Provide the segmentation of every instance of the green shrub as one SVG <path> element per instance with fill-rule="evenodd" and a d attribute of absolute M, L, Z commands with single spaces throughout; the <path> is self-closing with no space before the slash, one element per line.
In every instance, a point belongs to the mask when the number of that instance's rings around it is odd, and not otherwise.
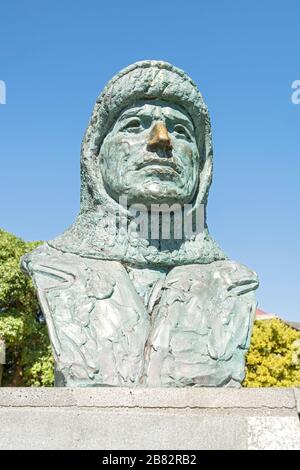
<path fill-rule="evenodd" d="M 0 313 L 0 336 L 4 339 L 6 346 L 6 367 L 4 368 L 3 385 L 10 386 L 51 386 L 53 383 L 53 360 L 46 327 L 38 323 L 34 315 L 30 313 L 23 313 L 16 311 Z"/>
<path fill-rule="evenodd" d="M 31 280 L 21 272 L 19 265 L 21 256 L 37 247 L 42 242 L 35 242 L 27 243 L 11 234 L 0 229 L 0 336 L 6 343 L 6 359 L 7 363 L 4 369 L 3 385 L 22 386 L 51 386 L 53 382 L 53 362 L 47 330 L 45 325 L 39 323 L 36 318 L 39 307 Z"/>
<path fill-rule="evenodd" d="M 290 327 L 278 319 L 271 319 L 269 320 L 257 320 L 254 325 L 250 348 L 246 360 L 246 375 L 243 386 L 248 387 L 300 387 L 300 332 Z"/>

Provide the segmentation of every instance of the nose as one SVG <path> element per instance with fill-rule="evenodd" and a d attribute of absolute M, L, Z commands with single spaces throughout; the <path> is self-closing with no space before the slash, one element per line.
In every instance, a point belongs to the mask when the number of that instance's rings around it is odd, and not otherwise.
<path fill-rule="evenodd" d="M 154 150 L 160 148 L 166 150 L 171 150 L 172 148 L 171 140 L 166 127 L 164 123 L 162 122 L 157 122 L 153 127 L 150 133 L 149 139 L 148 142 L 148 147 L 150 150 Z"/>

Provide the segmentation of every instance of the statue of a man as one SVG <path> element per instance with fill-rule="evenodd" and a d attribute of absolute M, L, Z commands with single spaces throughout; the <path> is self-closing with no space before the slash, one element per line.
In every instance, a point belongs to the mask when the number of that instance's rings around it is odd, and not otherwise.
<path fill-rule="evenodd" d="M 248 349 L 256 306 L 254 291 L 258 285 L 257 275 L 246 267 L 228 259 L 210 236 L 205 219 L 203 224 L 193 223 L 193 231 L 188 237 L 185 231 L 177 236 L 183 220 L 170 215 L 170 237 L 162 236 L 164 214 L 157 207 L 179 207 L 178 213 L 183 213 L 187 207 L 190 218 L 201 213 L 201 207 L 205 209 L 212 176 L 212 146 L 209 114 L 202 97 L 194 83 L 184 72 L 165 62 L 143 61 L 127 67 L 111 80 L 97 99 L 91 120 L 83 140 L 81 156 L 81 205 L 79 215 L 73 226 L 60 236 L 38 248 L 21 260 L 23 268 L 33 279 L 47 323 L 55 361 L 56 385 L 79 386 L 238 386 L 244 378 L 245 354 Z M 159 221 L 155 235 L 150 230 Z M 144 215 L 143 225 L 136 222 Z"/>

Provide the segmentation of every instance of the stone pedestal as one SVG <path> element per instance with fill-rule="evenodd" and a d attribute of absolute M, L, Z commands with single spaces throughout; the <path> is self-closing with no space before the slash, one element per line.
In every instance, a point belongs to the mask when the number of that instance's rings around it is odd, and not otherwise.
<path fill-rule="evenodd" d="M 107 450 L 124 449 L 168 449 L 179 450 L 202 449 L 300 449 L 300 427 L 299 414 L 300 396 L 299 389 L 230 389 L 222 388 L 142 389 L 110 388 L 1 388 L 0 393 L 0 449 L 103 449 Z"/>

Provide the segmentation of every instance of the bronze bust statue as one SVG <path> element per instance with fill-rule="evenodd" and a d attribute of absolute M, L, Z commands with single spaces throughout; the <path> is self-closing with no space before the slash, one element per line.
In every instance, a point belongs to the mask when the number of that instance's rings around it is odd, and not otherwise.
<path fill-rule="evenodd" d="M 195 84 L 184 72 L 168 63 L 156 61 L 142 61 L 127 67 L 111 80 L 97 99 L 91 119 L 83 140 L 81 156 L 81 199 L 80 212 L 74 224 L 64 233 L 22 258 L 22 268 L 32 277 L 46 319 L 54 354 L 57 386 L 139 386 L 143 387 L 226 386 L 239 386 L 244 377 L 244 360 L 249 344 L 256 307 L 254 292 L 258 285 L 257 275 L 242 265 L 228 259 L 209 234 L 205 216 L 205 211 L 212 174 L 213 154 L 208 110 Z M 179 216 L 186 213 L 191 217 L 203 214 L 202 224 L 193 223 L 193 233 L 179 232 L 184 219 L 174 217 L 175 210 Z M 163 236 L 162 229 L 163 208 L 171 208 L 169 236 Z M 158 224 L 155 236 L 152 231 L 154 218 Z"/>

